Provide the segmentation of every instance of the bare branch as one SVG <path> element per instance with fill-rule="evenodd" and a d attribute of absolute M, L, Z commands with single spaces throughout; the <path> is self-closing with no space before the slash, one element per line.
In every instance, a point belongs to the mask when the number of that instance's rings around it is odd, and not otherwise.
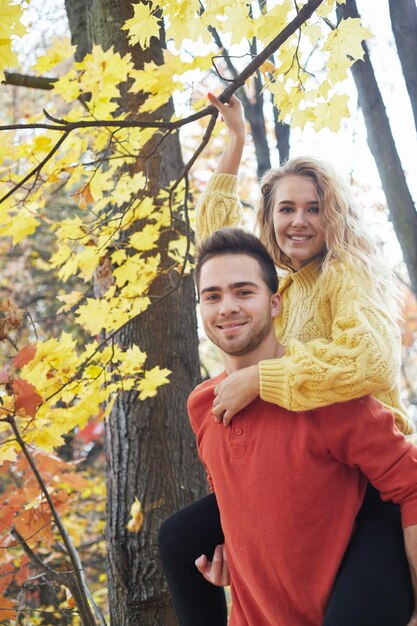
<path fill-rule="evenodd" d="M 0 81 L 4 84 L 29 88 L 44 90 L 52 90 L 55 82 L 57 82 L 58 78 L 40 76 L 26 75 L 18 73 L 6 72 L 3 73 L 5 77 L 3 81 Z"/>

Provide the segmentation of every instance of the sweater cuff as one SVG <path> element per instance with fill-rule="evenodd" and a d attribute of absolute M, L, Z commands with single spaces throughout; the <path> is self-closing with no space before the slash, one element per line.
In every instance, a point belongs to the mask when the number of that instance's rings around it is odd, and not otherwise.
<path fill-rule="evenodd" d="M 209 181 L 205 190 L 205 196 L 208 196 L 213 193 L 221 193 L 225 195 L 236 196 L 237 192 L 238 176 L 230 174 L 214 174 Z"/>
<path fill-rule="evenodd" d="M 290 408 L 291 404 L 291 400 L 289 396 L 289 389 L 287 384 L 287 378 L 282 366 L 282 358 L 278 359 L 270 359 L 259 362 L 260 390 L 260 396 L 262 400 L 280 405 L 282 407 L 291 410 L 295 410 Z"/>

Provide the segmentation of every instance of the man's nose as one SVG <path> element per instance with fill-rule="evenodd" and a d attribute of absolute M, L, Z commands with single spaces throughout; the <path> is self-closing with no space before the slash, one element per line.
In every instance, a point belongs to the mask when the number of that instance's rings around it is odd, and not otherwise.
<path fill-rule="evenodd" d="M 234 298 L 230 296 L 225 296 L 222 301 L 221 306 L 219 312 L 222 315 L 227 315 L 234 312 L 238 312 L 240 308 L 238 303 L 235 298 Z"/>

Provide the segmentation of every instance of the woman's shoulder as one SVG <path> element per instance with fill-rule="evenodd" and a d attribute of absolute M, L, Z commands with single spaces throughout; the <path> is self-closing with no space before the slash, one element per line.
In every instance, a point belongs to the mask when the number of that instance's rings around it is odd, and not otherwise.
<path fill-rule="evenodd" d="M 369 273 L 358 267 L 354 263 L 347 261 L 337 259 L 333 259 L 323 266 L 320 279 L 321 287 L 326 286 L 330 289 L 346 288 L 355 289 L 359 292 L 363 290 L 367 292 L 372 291 L 373 281 Z"/>

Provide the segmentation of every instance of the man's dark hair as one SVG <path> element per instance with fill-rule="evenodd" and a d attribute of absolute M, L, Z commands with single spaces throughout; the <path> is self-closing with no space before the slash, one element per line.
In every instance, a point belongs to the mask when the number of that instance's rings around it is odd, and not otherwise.
<path fill-rule="evenodd" d="M 278 278 L 275 265 L 272 258 L 265 247 L 257 237 L 241 229 L 235 228 L 223 228 L 215 232 L 197 247 L 194 277 L 198 290 L 199 288 L 201 269 L 205 262 L 214 257 L 227 254 L 244 254 L 254 258 L 258 261 L 261 271 L 263 279 L 269 289 L 273 294 L 277 292 L 278 288 Z"/>

